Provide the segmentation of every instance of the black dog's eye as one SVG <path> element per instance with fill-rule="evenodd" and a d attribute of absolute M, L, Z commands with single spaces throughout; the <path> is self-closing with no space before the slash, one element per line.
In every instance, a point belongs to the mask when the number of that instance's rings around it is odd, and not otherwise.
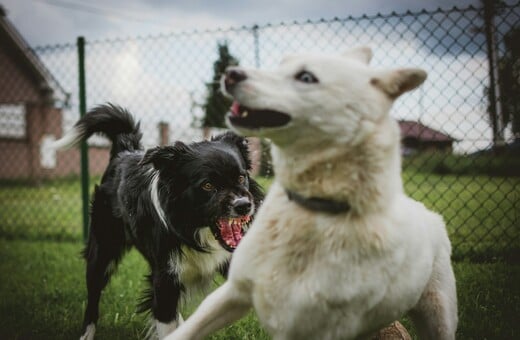
<path fill-rule="evenodd" d="M 207 191 L 211 191 L 215 190 L 215 188 L 210 182 L 207 182 L 203 183 L 201 187 L 202 187 L 203 190 Z"/>
<path fill-rule="evenodd" d="M 246 179 L 245 176 L 242 175 L 238 177 L 238 180 L 239 184 L 244 184 Z"/>
<path fill-rule="evenodd" d="M 307 71 L 301 71 L 295 75 L 295 79 L 301 82 L 308 83 L 318 83 L 318 79 L 311 73 Z"/>

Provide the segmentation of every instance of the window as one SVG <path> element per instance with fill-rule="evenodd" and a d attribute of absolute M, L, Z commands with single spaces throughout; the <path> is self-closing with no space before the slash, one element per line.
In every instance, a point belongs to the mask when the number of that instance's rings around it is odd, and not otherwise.
<path fill-rule="evenodd" d="M 0 138 L 26 138 L 26 123 L 25 106 L 22 104 L 0 104 Z"/>

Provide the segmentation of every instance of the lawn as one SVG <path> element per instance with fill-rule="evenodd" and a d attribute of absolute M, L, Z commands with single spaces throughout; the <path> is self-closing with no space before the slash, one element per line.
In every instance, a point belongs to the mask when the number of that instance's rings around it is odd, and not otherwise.
<path fill-rule="evenodd" d="M 453 247 L 453 258 L 459 260 L 466 258 L 478 261 L 489 261 L 497 258 L 520 262 L 520 178 L 504 177 L 438 175 L 404 172 L 403 177 L 406 192 L 414 198 L 422 202 L 429 208 L 442 214 L 447 224 L 448 230 Z"/>
<path fill-rule="evenodd" d="M 45 183 L 37 186 L 18 184 L 2 185 L 0 192 L 0 321 L 0 339 L 69 339 L 78 337 L 86 298 L 83 262 L 79 255 L 82 245 L 79 182 L 73 179 Z M 458 339 L 520 339 L 520 274 L 519 251 L 520 247 L 519 202 L 519 179 L 459 176 L 441 176 L 404 172 L 406 192 L 445 216 L 454 249 L 454 266 L 457 279 L 459 303 Z M 136 252 L 132 251 L 125 259 L 105 292 L 102 300 L 100 321 L 97 335 L 99 339 L 142 339 L 147 332 L 148 316 L 135 313 L 136 302 L 144 286 L 144 276 L 147 272 L 146 264 Z M 246 318 L 215 335 L 210 339 L 268 339 L 251 312 Z M 188 317 L 200 300 L 201 296 L 184 308 L 183 315 Z M 269 186 L 270 180 L 260 179 L 262 185 Z M 407 320 L 402 321 L 411 328 Z"/>
<path fill-rule="evenodd" d="M 515 260 L 520 261 L 520 177 L 457 176 L 449 175 L 442 176 L 409 171 L 403 173 L 406 192 L 435 211 L 442 213 L 447 223 L 454 254 L 453 258 L 457 260 L 468 259 L 482 262 L 496 259 Z M 45 183 L 39 186 L 15 185 L 2 186 L 0 192 L 0 237 L 8 239 L 59 240 L 78 241 L 82 239 L 80 185 L 78 180 L 70 179 Z M 265 186 L 270 185 L 270 180 L 261 178 L 261 183 Z M 92 191 L 94 184 L 100 179 L 94 178 L 90 181 Z"/>
<path fill-rule="evenodd" d="M 0 271 L 2 275 L 0 279 L 0 339 L 67 339 L 78 338 L 85 304 L 86 290 L 83 278 L 84 268 L 79 253 L 82 246 L 80 242 L 70 242 L 7 240 L 0 239 Z M 457 261 L 454 266 L 457 279 L 460 323 L 458 333 L 458 339 L 520 339 L 520 326 L 518 322 L 520 314 L 520 265 L 499 263 L 477 264 Z M 144 286 L 144 276 L 147 272 L 147 266 L 138 253 L 133 251 L 127 255 L 102 297 L 100 321 L 97 334 L 99 339 L 142 339 L 146 333 L 148 319 L 146 315 L 135 313 L 136 302 Z M 210 339 L 269 339 L 251 312 L 246 318 L 215 335 Z M 183 311 L 184 317 L 190 314 L 198 302 L 194 301 Z"/>

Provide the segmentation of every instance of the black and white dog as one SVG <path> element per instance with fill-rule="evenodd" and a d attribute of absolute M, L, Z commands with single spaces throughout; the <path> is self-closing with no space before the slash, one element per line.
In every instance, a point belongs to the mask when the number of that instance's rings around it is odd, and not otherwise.
<path fill-rule="evenodd" d="M 157 147 L 144 151 L 140 141 L 142 135 L 138 125 L 127 111 L 119 107 L 108 104 L 94 109 L 78 121 L 71 132 L 55 143 L 55 148 L 62 148 L 76 144 L 95 133 L 99 133 L 109 138 L 112 142 L 110 161 L 99 185 L 95 190 L 92 202 L 89 238 L 84 254 L 87 264 L 86 275 L 88 300 L 84 318 L 82 339 L 93 339 L 97 320 L 100 296 L 110 277 L 125 252 L 134 245 L 149 263 L 151 270 L 149 277 L 151 288 L 141 304 L 142 310 L 151 310 L 160 339 L 175 329 L 182 320 L 178 310 L 181 299 L 191 289 L 209 283 L 217 271 L 226 276 L 231 253 L 237 246 L 263 197 L 262 189 L 249 175 L 251 164 L 246 140 L 232 133 L 225 133 L 207 141 L 188 144 L 177 142 L 172 146 Z"/>

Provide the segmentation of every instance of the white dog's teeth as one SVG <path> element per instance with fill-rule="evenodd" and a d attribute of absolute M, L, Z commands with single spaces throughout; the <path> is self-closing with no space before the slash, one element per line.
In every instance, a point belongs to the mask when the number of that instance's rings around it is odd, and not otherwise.
<path fill-rule="evenodd" d="M 248 115 L 248 111 L 243 111 L 241 116 L 242 118 L 246 118 Z"/>

